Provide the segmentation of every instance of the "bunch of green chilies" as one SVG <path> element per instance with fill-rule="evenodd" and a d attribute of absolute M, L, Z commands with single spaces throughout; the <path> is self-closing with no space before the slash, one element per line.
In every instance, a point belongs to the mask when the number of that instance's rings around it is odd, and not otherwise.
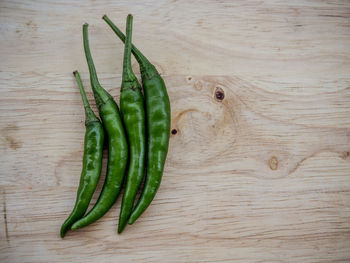
<path fill-rule="evenodd" d="M 85 123 L 86 129 L 84 143 L 84 149 L 83 166 L 74 209 L 61 227 L 60 235 L 63 238 L 69 229 L 74 230 L 84 227 L 100 219 L 114 204 L 120 192 L 126 175 L 126 183 L 119 216 L 118 233 L 122 232 L 127 223 L 133 224 L 147 208 L 153 200 L 160 185 L 168 149 L 170 130 L 170 104 L 165 84 L 155 67 L 131 42 L 132 36 L 132 15 L 127 15 L 126 37 L 105 14 L 103 18 L 120 39 L 125 43 L 120 101 L 120 113 L 118 106 L 110 94 L 100 85 L 90 51 L 88 36 L 88 24 L 83 24 L 83 41 L 86 58 L 89 69 L 91 85 L 101 120 L 98 119 L 90 107 L 78 71 L 74 73 L 82 98 L 85 110 Z M 98 200 L 91 210 L 85 215 L 99 179 L 102 167 L 102 153 L 105 138 L 107 139 L 108 149 L 108 161 L 105 181 Z M 139 64 L 144 94 L 144 99 L 141 90 L 141 86 L 131 68 L 131 51 Z M 146 170 L 146 176 L 144 186 L 138 201 L 134 207 L 135 198 Z"/>

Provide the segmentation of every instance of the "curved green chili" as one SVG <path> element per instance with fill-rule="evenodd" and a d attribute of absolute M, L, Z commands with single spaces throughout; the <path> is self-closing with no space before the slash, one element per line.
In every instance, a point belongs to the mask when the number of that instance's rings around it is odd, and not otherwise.
<path fill-rule="evenodd" d="M 146 210 L 154 198 L 161 182 L 164 166 L 168 150 L 170 131 L 171 116 L 169 99 L 164 81 L 156 69 L 140 51 L 132 44 L 132 52 L 140 66 L 142 81 L 145 96 L 146 112 L 146 122 L 148 139 L 147 160 L 147 167 L 145 185 L 137 204 L 129 219 L 129 224 L 134 223 L 139 216 Z M 125 42 L 125 36 L 113 23 L 105 14 L 103 18 L 122 41 Z"/>
<path fill-rule="evenodd" d="M 86 128 L 84 142 L 84 148 L 83 165 L 80 180 L 79 189 L 78 187 L 76 202 L 73 210 L 62 226 L 60 232 L 61 237 L 63 238 L 72 225 L 84 215 L 88 207 L 98 182 L 101 173 L 102 163 L 102 156 L 104 140 L 104 133 L 103 126 L 90 107 L 78 71 L 75 71 L 74 74 L 79 87 L 85 110 L 85 124 Z"/>
<path fill-rule="evenodd" d="M 124 53 L 123 70 L 121 90 L 120 101 L 120 107 L 123 120 L 126 130 L 128 140 L 130 157 L 125 189 L 122 201 L 121 209 L 119 218 L 118 233 L 121 233 L 126 225 L 133 208 L 135 198 L 143 178 L 146 148 L 146 138 L 145 117 L 143 96 L 141 91 L 141 87 L 135 75 L 132 70 L 131 61 L 131 49 L 132 27 L 132 15 L 128 15 L 126 29 L 126 39 Z"/>
<path fill-rule="evenodd" d="M 98 80 L 94 64 L 91 55 L 88 37 L 88 24 L 84 24 L 83 29 L 84 49 L 90 73 L 91 84 L 96 102 L 103 125 L 107 135 L 108 143 L 108 160 L 106 178 L 100 195 L 94 207 L 90 210 L 88 214 L 74 224 L 71 228 L 73 230 L 86 226 L 94 222 L 103 216 L 115 202 L 121 190 L 128 157 L 128 148 L 124 128 L 120 116 L 119 110 L 117 105 L 110 94 L 102 88 Z"/>

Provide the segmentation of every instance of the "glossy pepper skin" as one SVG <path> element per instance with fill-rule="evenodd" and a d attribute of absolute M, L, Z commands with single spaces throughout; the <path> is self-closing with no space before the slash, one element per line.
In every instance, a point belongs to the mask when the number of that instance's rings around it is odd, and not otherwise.
<path fill-rule="evenodd" d="M 122 232 L 126 225 L 133 209 L 135 198 L 143 178 L 144 173 L 144 169 L 146 149 L 146 137 L 145 116 L 143 95 L 141 91 L 141 87 L 135 75 L 132 70 L 131 61 L 131 49 L 132 27 L 132 15 L 128 15 L 127 19 L 126 34 L 126 39 L 124 53 L 123 70 L 121 90 L 120 101 L 120 106 L 122 118 L 125 126 L 129 147 L 129 163 L 124 193 L 120 212 L 118 229 L 118 233 Z"/>
<path fill-rule="evenodd" d="M 80 180 L 79 189 L 78 187 L 76 202 L 73 210 L 62 226 L 60 232 L 60 236 L 63 238 L 67 232 L 76 221 L 83 217 L 87 209 L 99 180 L 102 166 L 102 157 L 104 141 L 104 133 L 103 126 L 90 107 L 78 71 L 75 71 L 74 74 L 79 87 L 85 110 L 85 124 L 86 128 L 84 142 L 84 148 L 83 165 Z"/>
<path fill-rule="evenodd" d="M 111 207 L 115 202 L 121 190 L 128 159 L 128 147 L 125 133 L 118 107 L 111 95 L 102 88 L 98 80 L 96 72 L 90 51 L 88 37 L 88 24 L 84 24 L 83 29 L 84 49 L 90 73 L 91 84 L 98 109 L 107 136 L 108 146 L 108 160 L 106 178 L 100 195 L 96 203 L 89 213 L 71 226 L 72 231 L 85 226 L 86 226 L 96 221 L 104 215 Z"/>
<path fill-rule="evenodd" d="M 161 182 L 164 166 L 168 150 L 170 132 L 171 116 L 170 103 L 166 88 L 164 81 L 156 69 L 140 51 L 132 44 L 132 52 L 139 64 L 140 68 L 145 98 L 146 110 L 147 144 L 148 142 L 147 157 L 147 165 L 145 185 L 137 204 L 129 219 L 129 224 L 133 224 L 136 220 L 148 207 L 154 198 Z M 105 14 L 103 18 L 122 41 L 125 42 L 125 36 L 113 23 Z"/>

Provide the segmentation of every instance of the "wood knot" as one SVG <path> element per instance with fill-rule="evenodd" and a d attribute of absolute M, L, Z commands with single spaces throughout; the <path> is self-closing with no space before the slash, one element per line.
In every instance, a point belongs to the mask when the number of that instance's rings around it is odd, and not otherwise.
<path fill-rule="evenodd" d="M 220 102 L 224 100 L 225 96 L 224 90 L 222 88 L 218 87 L 216 87 L 215 94 L 215 99 Z"/>
<path fill-rule="evenodd" d="M 196 82 L 195 80 L 194 87 L 195 89 L 199 91 L 201 91 L 203 89 L 203 85 L 202 81 L 198 80 Z"/>
<path fill-rule="evenodd" d="M 350 152 L 349 151 L 345 151 L 341 156 L 344 160 L 348 159 L 350 156 Z"/>
<path fill-rule="evenodd" d="M 176 129 L 172 129 L 171 132 L 171 134 L 176 135 L 177 134 L 177 130 Z"/>
<path fill-rule="evenodd" d="M 278 160 L 276 156 L 272 156 L 269 161 L 269 165 L 271 170 L 277 170 L 278 166 Z"/>

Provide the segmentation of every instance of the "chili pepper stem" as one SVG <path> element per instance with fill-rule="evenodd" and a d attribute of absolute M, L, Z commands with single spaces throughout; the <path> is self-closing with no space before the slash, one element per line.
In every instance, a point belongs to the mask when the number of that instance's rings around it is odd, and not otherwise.
<path fill-rule="evenodd" d="M 131 14 L 130 13 L 127 17 L 127 22 L 126 29 L 127 33 L 126 36 L 127 38 L 125 44 L 124 51 L 123 66 L 122 83 L 134 81 L 135 77 L 132 71 L 131 62 L 131 49 L 132 29 L 132 22 L 133 18 Z"/>
<path fill-rule="evenodd" d="M 85 53 L 89 68 L 91 85 L 93 90 L 97 105 L 99 107 L 104 103 L 106 103 L 110 98 L 109 94 L 107 94 L 101 86 L 99 82 L 94 64 L 91 54 L 90 48 L 89 46 L 88 29 L 88 25 L 86 22 L 83 26 L 83 41 Z"/>
<path fill-rule="evenodd" d="M 156 72 L 156 70 L 154 67 L 146 57 L 132 44 L 131 45 L 132 49 L 131 51 L 135 57 L 140 66 L 141 75 L 142 73 L 151 72 L 152 70 L 152 74 Z M 111 28 L 121 40 L 125 43 L 126 38 L 125 36 L 117 26 L 109 19 L 107 15 L 104 15 L 102 18 Z"/>
<path fill-rule="evenodd" d="M 73 72 L 73 74 L 75 77 L 78 84 L 78 85 L 80 92 L 83 102 L 83 104 L 85 108 L 89 108 L 90 106 L 86 96 L 86 94 L 83 87 L 79 72 L 77 70 Z"/>
<path fill-rule="evenodd" d="M 73 72 L 74 77 L 75 76 L 80 92 L 84 107 L 85 113 L 85 125 L 86 125 L 91 122 L 95 121 L 99 121 L 98 119 L 93 112 L 87 99 L 85 91 L 81 80 L 79 72 L 77 70 Z"/>

